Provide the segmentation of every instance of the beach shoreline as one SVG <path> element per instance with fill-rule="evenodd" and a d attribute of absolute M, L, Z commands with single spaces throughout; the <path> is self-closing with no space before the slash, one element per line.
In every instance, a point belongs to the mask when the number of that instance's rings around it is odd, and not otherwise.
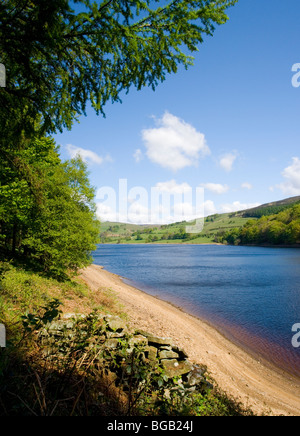
<path fill-rule="evenodd" d="M 130 325 L 134 328 L 148 331 L 159 336 L 172 338 L 173 342 L 185 350 L 189 356 L 189 360 L 198 364 L 206 365 L 209 373 L 221 389 L 257 414 L 295 416 L 300 416 L 300 382 L 291 376 L 276 369 L 258 357 L 250 354 L 229 340 L 207 322 L 187 313 L 183 309 L 140 290 L 125 282 L 125 278 L 109 272 L 97 265 L 92 265 L 82 270 L 80 276 L 95 293 L 104 288 L 111 289 L 116 293 L 118 300 L 128 315 Z"/>

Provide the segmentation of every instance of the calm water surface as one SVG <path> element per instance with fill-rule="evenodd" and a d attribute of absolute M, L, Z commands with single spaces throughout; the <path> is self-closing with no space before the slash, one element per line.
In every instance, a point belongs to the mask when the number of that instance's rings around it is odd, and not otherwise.
<path fill-rule="evenodd" d="M 192 314 L 209 322 L 231 340 L 275 364 L 282 369 L 300 377 L 300 348 L 293 348 L 291 342 L 293 336 L 292 327 L 295 323 L 300 323 L 300 249 L 190 245 L 100 245 L 94 255 L 94 263 L 101 265 L 109 271 L 127 278 L 131 284 L 153 295 L 177 305 Z"/>

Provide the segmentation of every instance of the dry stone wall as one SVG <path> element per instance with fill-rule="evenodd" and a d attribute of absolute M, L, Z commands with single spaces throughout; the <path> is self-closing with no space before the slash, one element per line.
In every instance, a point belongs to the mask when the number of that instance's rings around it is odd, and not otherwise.
<path fill-rule="evenodd" d="M 90 338 L 94 346 L 96 345 L 104 351 L 101 355 L 102 363 L 107 366 L 105 360 L 108 360 L 112 353 L 117 355 L 119 350 L 124 350 L 124 344 L 126 344 L 126 352 L 128 355 L 138 348 L 141 361 L 146 363 L 155 368 L 159 367 L 164 375 L 169 384 L 173 380 L 180 381 L 180 385 L 185 389 L 189 391 L 205 391 L 213 387 L 206 379 L 205 374 L 205 369 L 190 362 L 185 351 L 174 344 L 170 338 L 158 337 L 148 332 L 141 330 L 134 331 L 130 330 L 124 320 L 116 316 L 108 315 L 98 316 L 98 320 L 101 327 L 98 331 L 94 338 Z M 66 314 L 60 320 L 54 321 L 48 326 L 46 335 L 54 337 L 58 340 L 61 336 L 73 338 L 74 334 L 74 329 L 78 322 L 85 319 L 85 315 Z M 84 328 L 84 321 L 81 328 Z"/>

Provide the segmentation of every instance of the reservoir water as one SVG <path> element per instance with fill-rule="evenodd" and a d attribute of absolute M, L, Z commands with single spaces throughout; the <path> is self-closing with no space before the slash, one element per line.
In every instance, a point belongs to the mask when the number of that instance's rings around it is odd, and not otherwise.
<path fill-rule="evenodd" d="M 300 348 L 295 347 L 300 341 L 292 330 L 293 326 L 300 323 L 300 250 L 284 248 L 242 247 L 207 245 L 99 245 L 97 250 L 93 253 L 94 263 L 103 266 L 107 270 L 126 278 L 130 284 L 152 295 L 181 307 L 183 310 L 208 322 L 231 340 L 251 352 L 293 375 L 300 377 Z M 294 346 L 291 344 L 294 336 Z"/>

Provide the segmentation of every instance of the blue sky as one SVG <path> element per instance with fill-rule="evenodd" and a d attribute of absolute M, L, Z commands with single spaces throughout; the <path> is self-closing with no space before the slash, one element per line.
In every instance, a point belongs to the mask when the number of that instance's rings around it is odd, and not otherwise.
<path fill-rule="evenodd" d="M 256 204 L 260 204 L 300 194 L 300 86 L 300 75 L 296 75 L 300 68 L 300 0 L 239 0 L 238 4 L 227 12 L 231 20 L 217 28 L 213 37 L 207 37 L 195 55 L 195 64 L 187 71 L 181 68 L 178 73 L 170 76 L 154 92 L 149 88 L 138 92 L 132 88 L 128 95 L 122 96 L 123 103 L 109 104 L 105 107 L 106 118 L 97 117 L 91 109 L 71 130 L 54 136 L 61 149 L 61 157 L 66 160 L 79 152 L 88 164 L 91 182 L 97 189 L 98 214 L 103 219 L 136 222 L 154 222 L 158 216 L 151 201 L 151 187 L 172 195 L 177 192 L 177 197 L 172 199 L 168 213 L 160 213 L 160 220 L 167 222 L 196 217 L 199 212 L 196 201 L 184 196 L 184 192 L 196 193 L 197 188 L 204 190 L 204 215 L 240 210 Z M 184 217 L 176 215 L 176 206 L 181 205 Z M 132 213 L 128 218 L 128 207 Z"/>

